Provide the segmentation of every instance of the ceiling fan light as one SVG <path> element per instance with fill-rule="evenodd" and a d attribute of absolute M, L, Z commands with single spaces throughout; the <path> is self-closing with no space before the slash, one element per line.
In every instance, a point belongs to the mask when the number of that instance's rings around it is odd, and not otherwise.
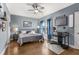
<path fill-rule="evenodd" d="M 38 13 L 38 10 L 33 11 L 36 13 Z"/>

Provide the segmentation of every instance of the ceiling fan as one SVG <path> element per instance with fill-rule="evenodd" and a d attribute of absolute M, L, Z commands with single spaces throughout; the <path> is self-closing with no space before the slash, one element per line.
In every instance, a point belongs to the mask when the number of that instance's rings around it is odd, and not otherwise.
<path fill-rule="evenodd" d="M 33 9 L 28 9 L 28 11 L 33 11 L 35 15 L 36 14 L 39 13 L 43 13 L 43 11 L 41 11 L 45 8 L 38 3 L 37 3 L 29 4 L 29 3 L 26 5 L 32 6 Z"/>

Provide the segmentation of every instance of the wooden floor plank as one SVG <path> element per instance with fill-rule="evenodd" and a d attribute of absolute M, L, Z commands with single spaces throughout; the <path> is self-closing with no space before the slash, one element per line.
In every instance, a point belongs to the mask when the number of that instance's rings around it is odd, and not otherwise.
<path fill-rule="evenodd" d="M 31 42 L 23 44 L 20 48 L 19 44 L 15 41 L 13 41 L 11 42 L 10 43 L 7 49 L 6 50 L 5 55 L 57 55 L 55 53 L 51 51 L 47 48 L 45 47 L 47 44 L 46 40 L 44 43 L 38 42 Z M 62 53 L 59 55 L 79 55 L 79 50 L 70 48 L 68 49 L 67 49 Z"/>

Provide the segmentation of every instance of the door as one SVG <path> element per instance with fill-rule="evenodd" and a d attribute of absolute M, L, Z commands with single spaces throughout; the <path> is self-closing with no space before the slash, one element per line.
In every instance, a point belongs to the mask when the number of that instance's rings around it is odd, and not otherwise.
<path fill-rule="evenodd" d="M 74 15 L 75 24 L 74 27 L 74 38 L 75 38 L 74 42 L 75 46 L 74 44 L 75 48 L 79 49 L 79 12 L 75 12 Z"/>
<path fill-rule="evenodd" d="M 51 19 L 48 19 L 47 22 L 47 30 L 48 40 L 50 43 L 52 36 L 52 27 L 51 23 L 52 25 Z"/>
<path fill-rule="evenodd" d="M 43 34 L 44 34 L 45 30 L 45 25 L 44 21 L 40 21 L 40 33 Z"/>

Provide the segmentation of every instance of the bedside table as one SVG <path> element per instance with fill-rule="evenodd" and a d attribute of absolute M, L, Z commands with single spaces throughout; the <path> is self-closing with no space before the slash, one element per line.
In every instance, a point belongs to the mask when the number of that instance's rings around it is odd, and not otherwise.
<path fill-rule="evenodd" d="M 17 40 L 19 36 L 18 34 L 13 34 L 13 40 Z"/>

